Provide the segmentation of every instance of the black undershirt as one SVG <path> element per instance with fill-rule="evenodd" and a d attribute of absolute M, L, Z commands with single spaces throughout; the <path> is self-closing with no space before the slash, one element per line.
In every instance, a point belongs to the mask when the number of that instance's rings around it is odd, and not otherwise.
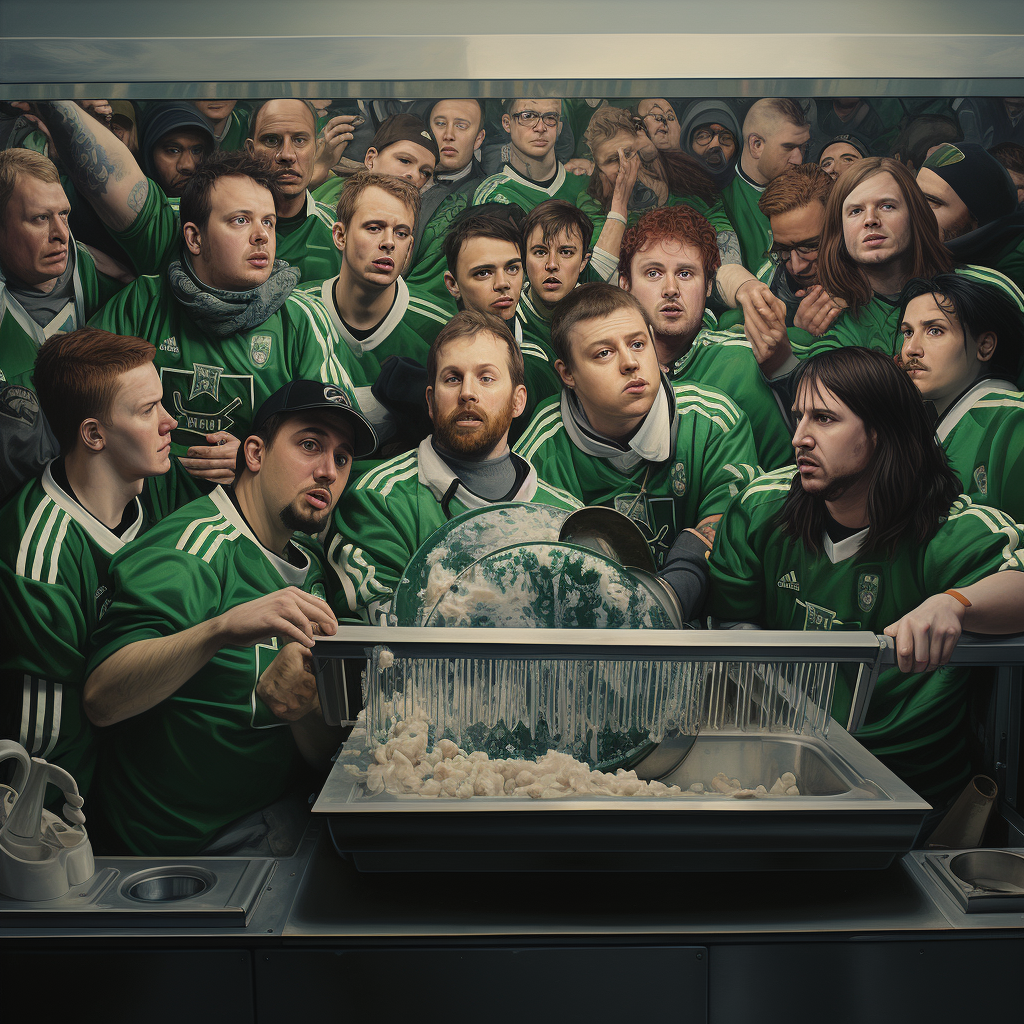
<path fill-rule="evenodd" d="M 825 531 L 833 544 L 837 544 L 850 537 L 861 532 L 866 527 L 849 527 L 841 524 L 833 518 L 826 507 L 824 511 L 825 517 Z"/>
<path fill-rule="evenodd" d="M 536 180 L 528 178 L 524 175 L 523 176 L 527 180 L 535 187 L 542 189 L 547 189 L 551 187 L 558 175 L 558 169 L 556 164 L 556 172 L 549 179 L 543 180 Z"/>
<path fill-rule="evenodd" d="M 51 474 L 56 484 L 70 497 L 95 519 L 73 490 L 68 479 L 63 457 L 59 457 L 51 465 Z M 114 527 L 107 527 L 106 524 L 100 523 L 103 527 L 119 538 L 136 522 L 138 515 L 138 507 L 134 498 L 126 504 L 120 522 Z"/>
<path fill-rule="evenodd" d="M 394 298 L 383 318 L 371 327 L 364 330 L 356 329 L 345 320 L 338 305 L 335 291 L 332 288 L 332 299 L 339 318 L 345 327 L 356 341 L 364 341 L 373 335 L 390 314 L 397 300 L 398 288 L 395 287 Z"/>

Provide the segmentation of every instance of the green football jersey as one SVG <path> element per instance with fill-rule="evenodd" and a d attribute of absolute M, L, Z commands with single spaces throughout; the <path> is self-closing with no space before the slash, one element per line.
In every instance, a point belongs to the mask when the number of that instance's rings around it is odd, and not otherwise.
<path fill-rule="evenodd" d="M 712 386 L 728 395 L 745 414 L 752 428 L 760 467 L 766 471 L 793 462 L 792 435 L 787 418 L 775 394 L 765 381 L 744 331 L 740 328 L 730 331 L 701 330 L 685 354 L 668 367 L 671 381 L 685 381 Z"/>
<path fill-rule="evenodd" d="M 771 247 L 773 240 L 769 219 L 759 210 L 758 202 L 766 186 L 757 185 L 743 174 L 737 162 L 735 178 L 722 190 L 722 201 L 730 221 L 739 238 L 743 266 L 753 273 L 762 266 L 766 253 Z"/>
<path fill-rule="evenodd" d="M 300 291 L 293 291 L 282 306 L 258 327 L 217 340 L 197 328 L 175 298 L 164 276 L 142 276 L 121 292 L 92 318 L 91 325 L 118 333 L 142 337 L 157 347 L 155 362 L 164 388 L 163 405 L 179 422 L 172 434 L 172 451 L 180 457 L 190 445 L 205 445 L 205 434 L 224 430 L 243 440 L 258 406 L 288 381 L 299 378 L 319 380 L 352 390 L 353 384 L 333 351 L 330 327 L 321 308 Z"/>
<path fill-rule="evenodd" d="M 1011 382 L 990 379 L 981 381 L 950 408 L 940 419 L 936 429 L 937 438 L 945 450 L 952 469 L 959 477 L 963 491 L 975 501 L 1000 509 L 1018 523 L 1024 522 L 1024 396 Z"/>
<path fill-rule="evenodd" d="M 341 265 L 341 253 L 334 244 L 333 227 L 335 220 L 335 207 L 317 202 L 307 193 L 305 211 L 297 217 L 286 220 L 279 219 L 276 226 L 277 246 L 276 258 L 298 267 L 301 273 L 300 281 L 320 281 L 338 273 Z"/>
<path fill-rule="evenodd" d="M 176 691 L 153 708 L 105 729 L 106 747 L 96 777 L 94 796 L 108 821 L 135 855 L 187 856 L 198 853 L 220 828 L 279 799 L 296 777 L 297 750 L 287 723 L 277 718 L 255 694 L 259 677 L 277 654 L 279 641 L 276 637 L 252 647 L 226 646 Z M 139 640 L 173 635 L 248 602 L 293 585 L 323 598 L 323 573 L 305 549 L 291 544 L 291 561 L 270 552 L 260 544 L 227 494 L 220 487 L 168 517 L 110 561 L 114 598 L 95 635 L 87 672 L 117 651 Z"/>
<path fill-rule="evenodd" d="M 670 194 L 664 206 L 689 206 L 705 217 L 717 232 L 729 232 L 734 230 L 730 217 L 721 200 L 710 205 L 698 196 Z M 584 189 L 576 196 L 576 205 L 590 218 L 594 225 L 591 244 L 595 246 L 607 220 L 607 214 L 598 202 Z M 631 227 L 635 225 L 643 214 L 650 210 L 630 210 L 627 216 L 627 226 Z M 583 178 L 585 184 L 590 179 Z"/>
<path fill-rule="evenodd" d="M 69 332 L 85 325 L 89 317 L 121 288 L 121 284 L 97 272 L 92 256 L 84 246 L 75 243 L 69 247 L 73 262 L 72 283 L 73 293 L 66 305 L 44 327 L 37 324 L 9 289 L 0 267 L 0 497 L 5 496 L 42 471 L 44 465 L 58 454 L 58 447 L 41 412 L 34 389 L 33 376 L 36 355 L 44 341 L 55 334 Z"/>
<path fill-rule="evenodd" d="M 339 616 L 356 614 L 372 623 L 386 623 L 393 592 L 413 554 L 437 529 L 462 512 L 496 504 L 478 496 L 458 482 L 452 470 L 436 453 L 428 436 L 415 450 L 383 463 L 361 477 L 336 507 L 326 543 L 332 575 L 332 604 Z M 516 456 L 520 482 L 514 493 L 501 500 L 511 502 L 535 502 L 573 510 L 582 506 L 576 498 L 538 479 L 536 471 Z"/>
<path fill-rule="evenodd" d="M 1024 236 L 1019 236 L 1006 245 L 1002 252 L 997 253 L 992 261 L 993 267 L 1002 274 L 1008 278 L 1019 288 L 1024 288 Z"/>
<path fill-rule="evenodd" d="M 510 442 L 514 445 L 532 419 L 535 411 L 541 403 L 561 393 L 562 383 L 554 367 L 556 357 L 549 344 L 529 336 L 526 332 L 520 302 L 514 320 L 509 324 L 523 355 L 527 396 L 527 402 L 523 412 L 513 423 L 510 432 Z"/>
<path fill-rule="evenodd" d="M 824 335 L 818 338 L 799 328 L 789 328 L 788 333 L 794 355 L 800 360 L 822 352 L 846 346 L 858 346 L 875 349 L 890 354 L 896 354 L 903 342 L 898 335 L 900 309 L 897 300 L 876 293 L 870 301 L 859 309 L 855 318 L 847 310 L 840 314 Z M 1024 293 L 1008 277 L 996 270 L 975 265 L 963 265 L 955 268 L 956 273 L 972 280 L 991 285 L 1005 291 L 1024 313 Z"/>
<path fill-rule="evenodd" d="M 481 205 L 488 202 L 515 203 L 528 213 L 539 204 L 550 199 L 558 199 L 577 204 L 578 197 L 585 189 L 589 182 L 589 177 L 566 173 L 564 165 L 560 162 L 553 182 L 544 189 L 522 175 L 506 162 L 502 171 L 487 178 L 477 188 L 473 197 L 473 205 Z"/>
<path fill-rule="evenodd" d="M 623 474 L 609 459 L 584 450 L 570 435 L 567 395 L 550 399 L 539 407 L 515 450 L 534 465 L 542 479 L 568 492 L 586 505 L 607 505 L 631 517 L 646 535 L 659 566 L 681 530 L 695 526 L 706 518 L 723 513 L 730 500 L 758 474 L 756 449 L 748 420 L 728 396 L 713 388 L 681 381 L 669 387 L 673 404 L 669 458 L 659 463 L 643 460 L 633 469 Z"/>
<path fill-rule="evenodd" d="M 229 116 L 227 124 L 224 128 L 224 133 L 220 140 L 215 140 L 217 150 L 223 152 L 235 152 L 243 149 L 248 133 L 248 111 L 240 105 L 236 105 Z"/>
<path fill-rule="evenodd" d="M 408 296 L 408 306 L 405 316 L 406 322 L 429 346 L 443 327 L 452 319 L 458 310 L 456 301 L 445 288 L 443 297 L 435 288 L 425 288 L 421 283 L 407 282 Z"/>
<path fill-rule="evenodd" d="M 347 177 L 332 176 L 311 192 L 315 201 L 333 211 L 337 211 L 337 205 L 348 179 Z"/>
<path fill-rule="evenodd" d="M 522 290 L 516 316 L 521 320 L 523 337 L 542 348 L 547 354 L 552 366 L 557 358 L 551 345 L 550 334 L 550 324 L 553 313 L 534 296 L 532 288 L 527 284 Z"/>
<path fill-rule="evenodd" d="M 98 521 L 54 478 L 52 461 L 37 478 L 27 483 L 0 508 L 0 597 L 7 614 L 5 647 L 0 665 L 0 715 L 10 723 L 1 736 L 16 738 L 31 754 L 63 767 L 75 778 L 84 796 L 89 788 L 97 759 L 93 729 L 81 707 L 86 648 L 112 593 L 108 567 L 111 556 L 155 522 L 203 493 L 198 485 L 174 459 L 167 475 L 146 479 L 142 493 L 126 510 L 130 521 L 119 536 Z"/>
<path fill-rule="evenodd" d="M 824 536 L 822 552 L 811 552 L 801 541 L 784 535 L 776 520 L 794 479 L 794 470 L 786 466 L 753 482 L 730 506 L 719 525 L 710 561 L 711 581 L 709 612 L 723 620 L 756 622 L 771 629 L 868 630 L 879 633 L 934 594 L 969 585 L 998 570 L 1024 570 L 1020 530 L 1005 513 L 973 503 L 966 495 L 958 499 L 932 539 L 925 544 L 901 541 L 895 553 L 860 551 L 866 530 L 837 543 Z M 967 780 L 969 768 L 966 745 L 967 672 L 947 667 L 931 673 L 904 674 L 895 667 L 881 672 L 858 739 L 927 800 L 942 802 L 958 792 Z M 844 724 L 848 718 L 852 696 L 851 679 L 839 676 L 832 707 L 833 718 Z"/>
<path fill-rule="evenodd" d="M 378 377 L 382 363 L 391 356 L 410 358 L 421 364 L 426 364 L 429 345 L 409 322 L 410 295 L 403 279 L 397 278 L 395 299 L 389 313 L 369 337 L 360 340 L 354 337 L 347 325 L 341 319 L 334 300 L 334 290 L 338 275 L 327 280 L 301 285 L 299 290 L 321 311 L 321 317 L 329 323 L 334 353 L 356 386 L 372 385 Z"/>
<path fill-rule="evenodd" d="M 25 484 L 0 510 L 0 592 L 5 610 L 5 639 L 0 677 L 6 719 L 17 725 L 17 732 L 5 731 L 3 735 L 21 743 L 31 755 L 62 767 L 74 777 L 83 796 L 88 796 L 97 761 L 97 739 L 82 706 L 86 649 L 111 598 L 110 558 L 142 532 L 146 523 L 140 500 L 134 500 L 134 519 L 119 538 L 56 484 L 48 464 L 40 477 Z"/>
<path fill-rule="evenodd" d="M 419 239 L 410 268 L 405 274 L 405 278 L 412 292 L 455 313 L 455 301 L 447 290 L 444 281 L 444 274 L 448 267 L 444 252 L 444 241 L 452 223 L 469 204 L 472 197 L 468 191 L 457 191 L 443 199 L 424 227 Z"/>
<path fill-rule="evenodd" d="M 150 179 L 148 193 L 142 209 L 128 229 L 111 233 L 129 256 L 137 272 L 143 276 L 162 272 L 179 255 L 182 237 L 177 199 L 168 198 L 157 183 Z M 297 217 L 278 221 L 276 228 L 276 258 L 300 269 L 300 280 L 321 280 L 337 273 L 340 268 L 341 254 L 334 245 L 332 233 L 334 210 L 323 204 L 318 204 L 307 191 L 305 211 Z"/>

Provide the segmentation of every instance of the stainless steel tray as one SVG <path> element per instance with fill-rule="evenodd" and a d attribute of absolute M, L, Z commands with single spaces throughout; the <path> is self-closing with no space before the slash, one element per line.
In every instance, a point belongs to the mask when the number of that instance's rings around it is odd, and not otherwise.
<path fill-rule="evenodd" d="M 511 797 L 461 800 L 370 794 L 345 765 L 366 768 L 370 757 L 364 732 L 358 726 L 346 743 L 313 810 L 326 816 L 336 848 L 363 871 L 622 870 L 801 870 L 883 868 L 911 846 L 929 806 L 833 721 L 826 741 L 814 736 L 734 731 L 701 735 L 687 761 L 663 781 L 688 786 L 697 780 L 706 783 L 721 770 L 747 785 L 770 784 L 784 771 L 793 771 L 802 786 L 801 796 L 739 800 L 731 797 L 690 795 L 643 799 L 590 796 L 548 800 Z"/>

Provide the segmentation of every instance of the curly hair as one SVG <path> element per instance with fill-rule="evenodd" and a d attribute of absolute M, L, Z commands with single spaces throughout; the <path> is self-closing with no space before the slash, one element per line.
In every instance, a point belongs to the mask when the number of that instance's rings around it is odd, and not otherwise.
<path fill-rule="evenodd" d="M 705 286 L 712 281 L 722 261 L 717 242 L 716 230 L 705 217 L 691 207 L 681 205 L 655 209 L 644 213 L 633 227 L 627 228 L 622 240 L 618 270 L 620 277 L 624 278 L 627 286 L 631 286 L 631 267 L 634 256 L 649 246 L 668 239 L 695 246 L 699 251 L 704 274 Z"/>

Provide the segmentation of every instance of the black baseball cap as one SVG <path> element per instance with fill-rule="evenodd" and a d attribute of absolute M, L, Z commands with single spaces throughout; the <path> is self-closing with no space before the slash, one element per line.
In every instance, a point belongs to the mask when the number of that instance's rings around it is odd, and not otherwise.
<path fill-rule="evenodd" d="M 301 379 L 290 381 L 264 401 L 255 414 L 251 429 L 257 431 L 271 416 L 315 409 L 327 409 L 341 414 L 352 424 L 354 431 L 354 458 L 364 458 L 372 454 L 379 444 L 374 429 L 359 411 L 353 395 L 344 385 Z"/>
<path fill-rule="evenodd" d="M 860 153 L 862 158 L 867 158 L 870 154 L 867 146 L 863 140 L 852 134 L 841 134 L 834 137 L 822 145 L 819 150 L 817 160 L 820 163 L 821 158 L 825 151 L 832 146 L 838 144 L 847 144 Z"/>
<path fill-rule="evenodd" d="M 433 154 L 436 162 L 439 158 L 439 152 L 436 140 L 423 121 L 409 113 L 397 113 L 390 116 L 382 122 L 369 146 L 380 153 L 388 147 L 403 141 L 415 143 Z"/>

